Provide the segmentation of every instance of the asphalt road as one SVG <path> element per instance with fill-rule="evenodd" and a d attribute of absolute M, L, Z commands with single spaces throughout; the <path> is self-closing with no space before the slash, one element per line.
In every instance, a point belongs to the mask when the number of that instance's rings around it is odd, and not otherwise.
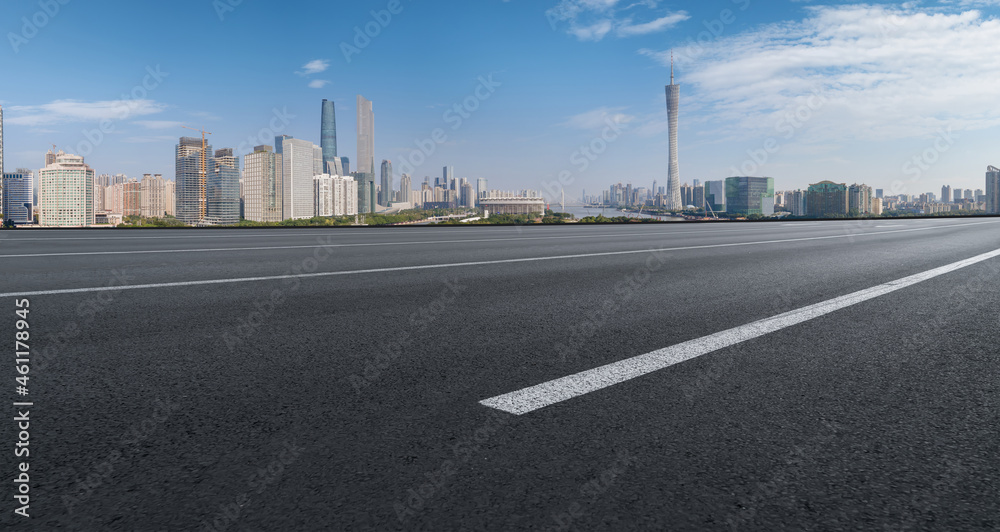
<path fill-rule="evenodd" d="M 220 231 L 9 231 L 0 233 L 0 336 L 15 336 L 15 299 L 30 299 L 31 367 L 28 397 L 14 395 L 14 363 L 4 364 L 2 397 L 10 402 L 30 399 L 30 520 L 14 515 L 16 413 L 10 405 L 0 429 L 4 439 L 2 526 L 38 530 L 989 530 L 1000 529 L 1000 284 L 1000 257 L 982 257 L 1000 249 L 1000 219 L 741 224 Z M 831 311 L 784 324 L 679 363 L 586 391 L 518 416 L 480 402 L 668 348 L 821 304 L 875 287 L 887 288 Z M 920 283 L 890 284 L 929 271 Z"/>

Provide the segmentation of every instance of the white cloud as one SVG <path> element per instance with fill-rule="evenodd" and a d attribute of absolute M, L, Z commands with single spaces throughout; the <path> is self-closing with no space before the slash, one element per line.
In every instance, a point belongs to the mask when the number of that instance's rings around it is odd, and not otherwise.
<path fill-rule="evenodd" d="M 559 125 L 567 127 L 588 131 L 599 130 L 613 123 L 622 124 L 626 124 L 634 120 L 634 116 L 623 113 L 624 107 L 603 107 L 575 115 L 570 117 Z"/>
<path fill-rule="evenodd" d="M 14 106 L 9 108 L 6 123 L 14 125 L 34 126 L 81 122 L 98 122 L 102 120 L 122 120 L 131 117 L 148 115 L 162 112 L 167 106 L 152 100 L 121 100 L 88 102 L 76 100 L 57 100 L 46 104 L 35 106 Z"/>
<path fill-rule="evenodd" d="M 177 121 L 155 120 L 143 120 L 139 121 L 135 121 L 135 123 L 149 129 L 163 129 L 178 128 L 184 126 L 185 123 Z"/>
<path fill-rule="evenodd" d="M 584 41 L 600 41 L 610 33 L 620 37 L 628 37 L 664 31 L 691 17 L 684 11 L 673 12 L 645 22 L 636 22 L 637 17 L 633 12 L 638 8 L 644 8 L 648 11 L 657 8 L 657 0 L 643 0 L 623 6 L 619 0 L 561 0 L 556 6 L 545 12 L 554 30 L 559 26 L 564 26 L 566 32 Z"/>
<path fill-rule="evenodd" d="M 311 80 L 308 85 L 310 88 L 319 89 L 324 87 L 331 82 L 327 80 L 322 80 L 316 79 L 318 80 Z"/>
<path fill-rule="evenodd" d="M 986 128 L 1000 123 L 1000 108 L 996 108 L 996 80 L 1000 74 L 1000 21 L 975 11 L 956 12 L 922 11 L 915 7 L 851 6 L 807 8 L 809 15 L 805 20 L 766 25 L 751 32 L 709 42 L 683 70 L 681 79 L 687 86 L 681 92 L 686 101 L 711 108 L 712 118 L 728 131 L 742 131 L 752 135 L 775 135 L 777 127 L 790 125 L 793 112 L 811 115 L 802 128 L 811 141 L 882 140 L 928 136 L 941 128 L 951 127 L 956 131 Z M 667 66 L 670 52 L 642 51 Z M 802 105 L 818 102 L 813 93 L 823 96 L 822 105 L 805 113 Z"/>
<path fill-rule="evenodd" d="M 330 64 L 329 60 L 317 59 L 309 62 L 302 66 L 302 70 L 295 72 L 300 75 L 305 76 L 320 73 L 328 69 Z"/>

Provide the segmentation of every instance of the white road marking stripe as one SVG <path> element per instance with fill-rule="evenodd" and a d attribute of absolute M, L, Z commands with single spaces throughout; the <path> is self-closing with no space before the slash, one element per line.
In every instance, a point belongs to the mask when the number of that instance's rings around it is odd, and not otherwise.
<path fill-rule="evenodd" d="M 757 338 L 896 291 L 963 268 L 1000 256 L 1000 249 L 994 251 L 867 289 L 683 343 L 513 392 L 480 401 L 482 405 L 517 415 L 521 415 L 624 382 L 715 351 Z"/>
<path fill-rule="evenodd" d="M 756 245 L 847 238 L 917 231 L 933 228 L 912 229 L 815 237 L 694 246 L 611 252 L 602 252 L 583 254 L 467 262 L 396 267 L 356 270 L 241 278 L 174 282 L 137 285 L 48 290 L 41 291 L 0 293 L 0 298 L 115 291 L 222 284 L 338 276 L 374 273 L 381 273 L 504 264 L 535 262 L 554 260 L 572 259 L 627 255 Z M 978 222 L 962 225 L 967 226 L 998 222 Z"/>

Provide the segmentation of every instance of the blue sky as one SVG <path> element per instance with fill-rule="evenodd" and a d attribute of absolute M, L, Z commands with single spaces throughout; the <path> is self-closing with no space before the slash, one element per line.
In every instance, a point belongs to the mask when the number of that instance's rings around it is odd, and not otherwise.
<path fill-rule="evenodd" d="M 319 142 L 320 102 L 323 97 L 337 102 L 339 151 L 355 162 L 355 96 L 360 93 L 375 103 L 377 160 L 392 159 L 397 173 L 410 160 L 414 184 L 452 164 L 458 177 L 488 178 L 492 188 L 596 193 L 619 181 L 644 186 L 665 185 L 667 153 L 664 85 L 669 78 L 669 50 L 674 50 L 682 98 L 680 158 L 683 181 L 719 179 L 732 175 L 773 175 L 778 189 L 800 188 L 824 178 L 909 193 L 939 191 L 942 184 L 983 189 L 985 166 L 999 163 L 1000 24 L 995 0 L 872 4 L 730 0 L 673 3 L 654 0 L 541 0 L 297 2 L 185 0 L 161 2 L 50 0 L 59 10 L 50 17 L 38 1 L 7 1 L 3 7 L 4 46 L 0 53 L 5 130 L 5 168 L 39 168 L 50 145 L 86 155 L 97 173 L 160 173 L 173 178 L 173 150 L 184 125 L 208 128 L 213 147 L 248 148 L 277 132 Z M 366 28 L 375 37 L 355 41 Z"/>

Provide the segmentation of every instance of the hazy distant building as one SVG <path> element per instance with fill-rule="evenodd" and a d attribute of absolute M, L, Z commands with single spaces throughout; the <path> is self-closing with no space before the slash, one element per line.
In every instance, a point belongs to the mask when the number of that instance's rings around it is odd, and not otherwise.
<path fill-rule="evenodd" d="M 989 166 L 986 173 L 985 200 L 985 205 L 986 213 L 991 214 L 1000 214 L 1000 169 L 993 166 Z"/>
<path fill-rule="evenodd" d="M 476 193 L 475 188 L 470 183 L 466 182 L 461 185 L 461 197 L 460 202 L 463 207 L 471 208 L 476 206 Z"/>
<path fill-rule="evenodd" d="M 759 177 L 739 176 L 725 179 L 726 187 L 726 212 L 731 215 L 742 216 L 758 215 L 769 216 L 774 215 L 774 179 L 769 177 Z"/>
<path fill-rule="evenodd" d="M 374 116 L 372 102 L 357 94 L 357 153 L 358 159 L 356 162 L 358 172 L 373 175 L 375 174 L 374 159 Z"/>
<path fill-rule="evenodd" d="M 808 215 L 817 217 L 844 216 L 848 214 L 848 188 L 846 184 L 839 184 L 828 181 L 824 181 L 809 186 L 806 200 Z"/>
<path fill-rule="evenodd" d="M 952 194 L 952 190 L 951 186 L 944 185 L 946 186 L 942 186 L 941 197 L 943 203 L 951 203 L 953 198 Z"/>
<path fill-rule="evenodd" d="M 283 220 L 283 190 L 281 181 L 282 163 L 282 157 L 273 151 L 272 147 L 267 145 L 261 145 L 255 147 L 253 152 L 244 156 L 244 218 L 251 221 L 260 222 L 279 222 Z"/>
<path fill-rule="evenodd" d="M 43 226 L 88 226 L 95 224 L 95 214 L 93 209 L 94 179 L 94 171 L 86 165 L 82 156 L 64 154 L 57 157 L 53 163 L 40 170 L 39 224 Z"/>
<path fill-rule="evenodd" d="M 16 225 L 25 225 L 33 223 L 33 173 L 26 169 L 17 169 L 17 171 L 2 174 L 2 188 L 3 192 L 0 207 L 4 221 L 10 221 Z"/>
<path fill-rule="evenodd" d="M 848 212 L 853 215 L 863 216 L 871 213 L 871 201 L 873 196 L 871 187 L 866 185 L 853 184 L 848 189 Z"/>
<path fill-rule="evenodd" d="M 807 192 L 800 190 L 785 192 L 785 208 L 794 216 L 805 216 L 807 213 L 806 203 L 807 199 Z"/>
<path fill-rule="evenodd" d="M 176 216 L 176 183 L 172 180 L 164 180 L 164 205 L 165 215 L 170 216 Z"/>
<path fill-rule="evenodd" d="M 412 185 L 411 178 L 407 173 L 402 173 L 400 181 L 400 188 L 397 200 L 404 203 L 419 203 L 412 200 Z"/>
<path fill-rule="evenodd" d="M 377 212 L 377 187 L 374 174 L 361 172 L 356 172 L 352 174 L 357 186 L 358 204 L 357 208 L 358 212 L 363 214 Z"/>
<path fill-rule="evenodd" d="M 323 99 L 321 105 L 321 140 L 322 160 L 323 164 L 322 173 L 326 173 L 334 175 L 340 175 L 341 170 L 335 168 L 339 165 L 339 161 L 333 162 L 338 155 L 336 128 L 336 121 L 335 102 Z"/>
<path fill-rule="evenodd" d="M 479 197 L 486 191 L 488 190 L 488 180 L 484 178 L 477 178 L 476 192 L 477 202 Z"/>
<path fill-rule="evenodd" d="M 392 202 L 393 186 L 392 163 L 388 160 L 382 160 L 380 169 L 381 179 L 381 185 L 379 191 L 379 197 L 378 202 L 380 205 L 387 206 Z"/>

